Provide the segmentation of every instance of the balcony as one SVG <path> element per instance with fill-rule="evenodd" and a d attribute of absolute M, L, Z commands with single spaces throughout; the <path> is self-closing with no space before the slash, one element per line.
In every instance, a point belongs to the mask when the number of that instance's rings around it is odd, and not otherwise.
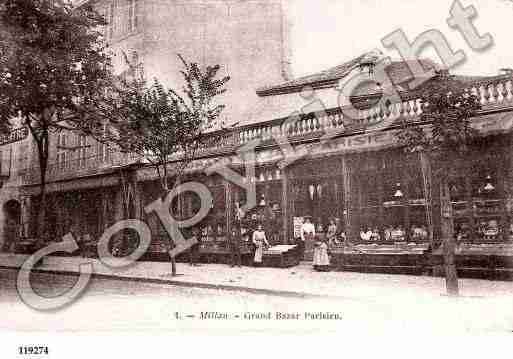
<path fill-rule="evenodd" d="M 256 141 L 258 147 L 263 148 L 286 140 L 291 143 L 319 140 L 323 136 L 335 136 L 339 134 L 351 132 L 357 133 L 370 126 L 377 129 L 384 126 L 393 125 L 398 119 L 417 120 L 423 111 L 420 101 L 413 93 L 400 93 L 403 102 L 367 109 L 357 110 L 357 116 L 350 117 L 346 115 L 348 108 L 332 108 L 320 113 L 312 113 L 300 118 L 281 118 L 231 129 L 212 132 L 206 140 L 202 148 L 197 151 L 197 157 L 212 157 L 233 154 L 237 148 L 252 141 Z M 76 177 L 86 176 L 104 173 L 116 166 L 128 164 L 138 160 L 138 156 L 111 151 L 107 155 L 101 156 L 97 155 L 83 159 L 76 159 L 62 163 L 53 163 L 48 165 L 47 180 L 51 182 Z M 513 108 L 513 82 L 511 76 L 499 76 L 473 83 L 467 90 L 479 97 L 482 107 L 481 113 L 487 113 L 508 110 Z M 39 183 L 39 166 L 23 170 L 23 184 L 30 185 Z M 178 153 L 171 161 L 177 161 L 181 157 Z"/>
<path fill-rule="evenodd" d="M 354 109 L 352 117 L 348 116 L 350 108 L 334 108 L 314 115 L 293 119 L 285 118 L 244 127 L 237 130 L 236 138 L 237 144 L 241 145 L 253 140 L 260 140 L 265 144 L 273 139 L 278 141 L 286 138 L 291 142 L 319 138 L 326 135 L 334 135 L 351 130 L 359 130 L 370 127 L 380 128 L 393 124 L 399 119 L 412 120 L 418 119 L 423 112 L 419 99 L 415 97 L 415 93 L 403 92 L 399 94 L 403 101 L 385 106 L 379 106 L 360 110 Z M 479 98 L 482 106 L 481 112 L 485 113 L 513 107 L 513 79 L 509 76 L 498 76 L 473 83 L 466 90 Z M 370 95 L 366 98 L 371 100 L 379 97 Z"/>
<path fill-rule="evenodd" d="M 52 163 L 48 164 L 46 178 L 47 182 L 53 182 L 66 179 L 83 177 L 101 174 L 110 172 L 116 166 L 121 166 L 136 162 L 140 157 L 136 155 L 123 153 L 115 151 L 109 151 L 103 155 L 98 155 L 82 158 L 78 158 L 59 163 Z M 40 175 L 39 164 L 25 169 L 21 173 L 22 181 L 24 185 L 35 185 L 40 183 Z"/>

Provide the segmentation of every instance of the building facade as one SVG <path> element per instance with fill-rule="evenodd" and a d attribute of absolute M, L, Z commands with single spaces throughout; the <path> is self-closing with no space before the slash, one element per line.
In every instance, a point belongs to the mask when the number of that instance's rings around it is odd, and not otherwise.
<path fill-rule="evenodd" d="M 432 242 L 440 239 L 440 220 L 442 212 L 438 176 L 430 159 L 418 154 L 405 155 L 395 136 L 398 120 L 417 121 L 423 111 L 418 98 L 404 89 L 411 77 L 407 61 L 393 62 L 386 67 L 392 83 L 401 93 L 401 102 L 378 108 L 369 105 L 379 93 L 370 88 L 351 98 L 342 98 L 338 88 L 341 82 L 367 66 L 366 57 L 362 56 L 321 73 L 295 79 L 290 78 L 286 19 L 281 1 L 195 1 L 117 0 L 95 2 L 110 23 L 104 30 L 114 52 L 124 52 L 143 64 L 146 74 L 158 76 L 171 86 L 179 82 L 176 52 L 205 64 L 220 63 L 232 79 L 223 102 L 227 105 L 225 122 L 233 125 L 230 131 L 214 131 L 215 145 L 202 151 L 191 165 L 183 181 L 192 180 L 206 184 L 213 196 L 212 210 L 195 228 L 205 242 L 222 249 L 232 228 L 240 220 L 250 227 L 261 222 L 274 243 L 291 243 L 298 235 L 297 230 L 304 216 L 311 216 L 319 231 L 324 231 L 333 218 L 349 241 L 355 243 Z M 109 226 L 124 218 L 143 218 L 152 230 L 152 253 L 164 253 L 166 234 L 157 217 L 144 211 L 145 206 L 160 197 L 155 170 L 138 162 L 134 156 L 119 153 L 86 137 L 65 132 L 55 135 L 48 171 L 47 239 L 56 240 L 68 232 L 94 243 Z M 467 160 L 454 165 L 449 186 L 455 230 L 459 240 L 476 243 L 505 243 L 513 240 L 513 164 L 511 155 L 513 119 L 513 78 L 508 74 L 491 77 L 460 77 L 470 91 L 479 96 L 482 106 L 471 125 L 481 134 Z M 9 158 L 11 173 L 6 175 L 0 198 L 2 204 L 1 233 L 5 245 L 32 238 L 38 214 L 39 179 L 35 153 L 29 137 L 15 143 L 2 145 L 2 172 L 5 158 Z M 247 201 L 248 191 L 219 173 L 204 170 L 218 161 L 224 161 L 256 188 L 256 206 L 242 214 L 240 209 Z M 198 199 L 192 195 L 182 197 L 171 206 L 176 217 L 190 218 L 199 208 Z M 241 158 L 240 149 L 250 145 L 256 151 L 253 164 Z M 347 115 L 348 100 L 363 104 L 356 119 Z M 426 69 L 436 65 L 430 60 L 421 60 Z M 248 171 L 250 164 L 255 166 L 254 174 Z M 123 63 L 117 65 L 122 72 Z"/>

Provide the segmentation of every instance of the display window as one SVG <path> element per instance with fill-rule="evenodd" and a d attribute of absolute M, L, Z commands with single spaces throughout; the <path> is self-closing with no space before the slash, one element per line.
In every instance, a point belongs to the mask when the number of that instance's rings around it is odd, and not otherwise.
<path fill-rule="evenodd" d="M 405 241 L 425 241 L 429 239 L 430 226 L 428 222 L 425 178 L 426 174 L 422 172 L 418 155 L 406 155 L 400 151 L 385 151 L 380 153 L 367 153 L 354 156 L 352 163 L 352 193 L 357 192 L 352 201 L 356 212 L 351 219 L 352 225 L 357 227 L 353 234 L 354 239 L 365 242 L 370 241 L 400 242 Z"/>

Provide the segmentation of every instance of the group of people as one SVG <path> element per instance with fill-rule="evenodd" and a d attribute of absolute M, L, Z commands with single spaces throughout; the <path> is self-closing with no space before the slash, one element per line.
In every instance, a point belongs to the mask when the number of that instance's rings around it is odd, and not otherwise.
<path fill-rule="evenodd" d="M 338 229 L 334 220 L 331 220 L 326 235 L 322 232 L 316 234 L 316 229 L 314 225 L 311 221 L 311 216 L 306 216 L 301 227 L 300 238 L 298 245 L 298 251 L 300 258 L 304 258 L 305 244 L 308 241 L 314 241 L 313 258 L 313 268 L 317 271 L 328 271 L 330 267 L 330 245 L 336 238 Z M 321 232 L 323 228 L 319 228 Z"/>
<path fill-rule="evenodd" d="M 238 224 L 235 224 L 229 237 L 229 244 L 231 256 L 231 267 L 242 265 L 241 247 L 243 243 L 247 243 L 251 245 L 252 250 L 253 266 L 260 266 L 262 262 L 263 254 L 266 247 L 269 247 L 269 243 L 263 225 L 259 223 L 256 229 L 251 232 L 246 228 Z"/>

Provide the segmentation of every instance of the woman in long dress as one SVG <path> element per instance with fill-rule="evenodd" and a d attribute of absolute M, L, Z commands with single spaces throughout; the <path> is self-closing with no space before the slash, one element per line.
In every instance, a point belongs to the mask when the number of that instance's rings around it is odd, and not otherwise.
<path fill-rule="evenodd" d="M 313 266 L 316 271 L 328 271 L 330 266 L 329 252 L 329 248 L 326 237 L 316 243 L 316 247 L 314 251 Z"/>
<path fill-rule="evenodd" d="M 260 265 L 262 261 L 264 246 L 269 246 L 269 244 L 267 240 L 265 232 L 261 224 L 259 224 L 257 229 L 253 233 L 253 242 L 255 245 L 254 264 L 256 266 Z"/>

